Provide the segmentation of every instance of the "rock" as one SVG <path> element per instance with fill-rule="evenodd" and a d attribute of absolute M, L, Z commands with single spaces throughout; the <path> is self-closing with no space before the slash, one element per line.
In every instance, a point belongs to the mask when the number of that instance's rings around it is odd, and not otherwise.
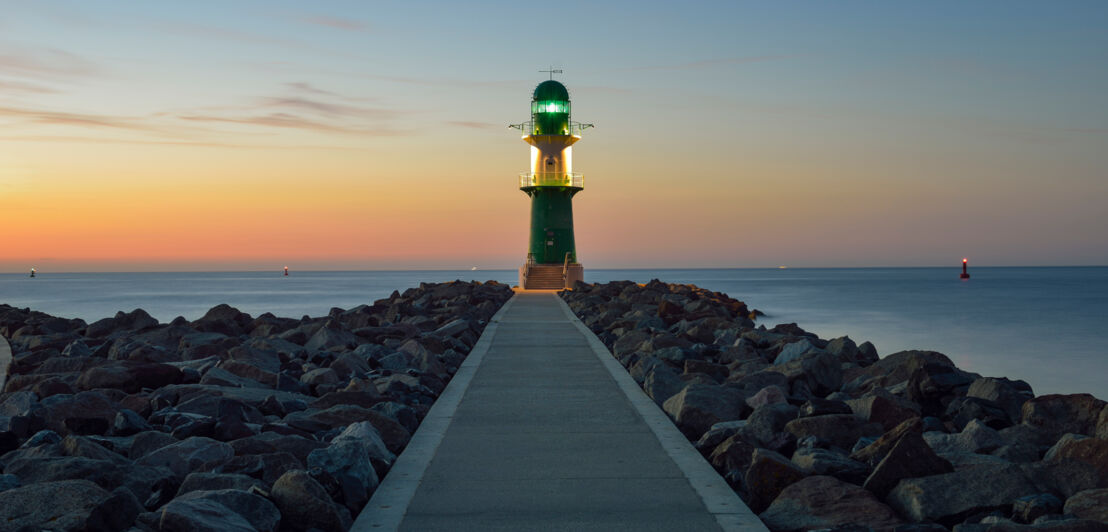
<path fill-rule="evenodd" d="M 1048 493 L 1039 494 L 1022 497 L 1015 500 L 1013 504 L 1012 516 L 1014 520 L 1023 523 L 1031 523 L 1043 515 L 1052 514 L 1060 514 L 1063 509 L 1063 502 L 1053 495 Z"/>
<path fill-rule="evenodd" d="M 869 468 L 863 463 L 853 460 L 842 454 L 828 449 L 816 448 L 798 448 L 792 456 L 792 462 L 802 469 L 808 475 L 821 475 L 832 476 L 838 479 L 855 484 L 862 484 L 869 474 Z"/>
<path fill-rule="evenodd" d="M 132 460 L 137 460 L 156 450 L 179 441 L 170 435 L 159 431 L 146 431 L 136 434 L 132 439 L 132 443 L 127 456 Z"/>
<path fill-rule="evenodd" d="M 905 390 L 905 397 L 920 406 L 922 415 L 939 415 L 944 411 L 945 401 L 954 396 L 964 395 L 970 384 L 975 380 L 975 376 L 960 370 L 953 366 L 942 363 L 925 363 L 913 370 L 908 380 Z"/>
<path fill-rule="evenodd" d="M 136 434 L 140 432 L 151 430 L 149 423 L 143 417 L 128 409 L 121 409 L 116 415 L 115 419 L 112 426 L 112 434 L 119 436 L 128 436 Z"/>
<path fill-rule="evenodd" d="M 182 499 L 178 498 L 168 503 L 158 512 L 159 516 L 157 524 L 159 531 L 172 532 L 254 532 L 258 530 L 242 516 L 217 501 L 205 498 L 189 499 Z"/>
<path fill-rule="evenodd" d="M 1100 488 L 1081 491 L 1066 499 L 1064 506 L 1064 513 L 1073 515 L 1082 519 L 1086 519 L 1108 524 L 1108 488 Z"/>
<path fill-rule="evenodd" d="M 1074 434 L 1070 433 L 1064 435 L 1051 447 L 1047 450 L 1042 459 L 1047 462 L 1058 462 L 1058 454 L 1062 449 L 1067 447 L 1074 442 L 1090 438 L 1091 437 L 1079 434 Z"/>
<path fill-rule="evenodd" d="M 783 389 L 775 385 L 770 385 L 762 389 L 752 396 L 746 399 L 746 404 L 755 409 L 766 405 L 777 404 L 787 404 L 787 394 Z"/>
<path fill-rule="evenodd" d="M 327 443 L 295 435 L 280 434 L 275 432 L 263 432 L 261 434 L 228 442 L 234 449 L 236 456 L 256 454 L 266 454 L 280 451 L 290 453 L 299 461 L 306 462 L 308 455 L 314 450 L 326 447 Z"/>
<path fill-rule="evenodd" d="M 865 490 L 829 476 L 813 476 L 798 481 L 784 488 L 768 508 L 758 516 L 772 530 L 807 530 L 820 529 L 851 530 L 847 525 L 856 525 L 865 530 L 889 530 L 904 522 L 892 510 Z"/>
<path fill-rule="evenodd" d="M 20 487 L 21 484 L 19 479 L 16 475 L 12 474 L 0 474 L 0 492 L 2 492 Z"/>
<path fill-rule="evenodd" d="M 337 347 L 347 349 L 352 349 L 358 346 L 358 340 L 357 336 L 342 329 L 341 324 L 328 320 L 326 324 L 313 334 L 303 346 L 310 352 L 323 350 L 327 350 Z"/>
<path fill-rule="evenodd" d="M 801 405 L 798 414 L 799 417 L 808 417 L 832 414 L 852 414 L 853 412 L 850 406 L 845 402 L 841 401 L 816 398 L 811 398 Z"/>
<path fill-rule="evenodd" d="M 304 463 L 288 452 L 278 451 L 278 452 L 250 455 L 236 456 L 218 466 L 213 472 L 232 474 L 244 474 L 261 480 L 267 485 L 271 485 L 282 475 L 288 471 L 304 468 Z"/>
<path fill-rule="evenodd" d="M 920 416 L 920 408 L 910 401 L 890 394 L 883 389 L 878 389 L 861 398 L 846 401 L 853 413 L 861 419 L 881 424 L 884 430 L 890 430 L 906 420 Z"/>
<path fill-rule="evenodd" d="M 953 472 L 954 468 L 949 461 L 937 456 L 918 432 L 906 432 L 877 465 L 865 480 L 863 487 L 872 492 L 878 497 L 883 498 L 901 479 L 921 477 Z"/>
<path fill-rule="evenodd" d="M 317 386 L 323 384 L 338 384 L 341 380 L 337 374 L 332 368 L 318 368 L 313 370 L 306 372 L 301 376 L 300 381 L 311 386 Z"/>
<path fill-rule="evenodd" d="M 836 357 L 825 352 L 819 351 L 810 351 L 800 358 L 789 361 L 783 364 L 776 364 L 770 367 L 770 370 L 784 374 L 790 382 L 800 381 L 805 383 L 815 395 L 822 397 L 839 390 L 842 385 L 843 374 L 841 364 Z"/>
<path fill-rule="evenodd" d="M 786 424 L 784 430 L 794 435 L 798 439 L 809 436 L 813 436 L 846 450 L 852 449 L 859 438 L 880 436 L 884 430 L 879 424 L 862 421 L 853 415 L 845 414 L 826 415 L 798 418 Z"/>
<path fill-rule="evenodd" d="M 751 457 L 751 464 L 745 475 L 745 482 L 750 498 L 748 504 L 755 513 L 759 513 L 766 509 L 784 488 L 804 478 L 805 474 L 804 470 L 794 464 L 789 460 L 777 452 L 759 448 L 755 450 Z"/>
<path fill-rule="evenodd" d="M 328 532 L 335 531 L 342 532 L 350 527 L 352 520 L 345 508 L 339 509 L 331 500 L 325 489 L 305 471 L 301 470 L 288 471 L 278 479 L 271 492 L 271 497 L 281 512 L 282 526 L 291 530 L 304 531 L 315 528 Z"/>
<path fill-rule="evenodd" d="M 53 482 L 42 482 L 0 492 L 0 522 L 5 530 L 48 530 L 71 531 L 96 530 L 123 530 L 130 526 L 137 513 L 122 497 L 109 492 L 87 480 L 65 480 Z"/>
<path fill-rule="evenodd" d="M 1072 519 L 1057 515 L 1045 515 L 1032 525 L 1019 524 L 996 516 L 987 516 L 978 523 L 965 523 L 954 526 L 953 532 L 1108 532 L 1108 525 L 1088 520 Z"/>
<path fill-rule="evenodd" d="M 367 441 L 353 438 L 342 439 L 337 438 L 328 447 L 316 450 L 309 454 L 307 464 L 308 468 L 318 468 L 337 481 L 342 488 L 342 499 L 352 514 L 358 513 L 368 500 L 369 496 L 380 482 L 369 454 L 372 450 L 373 444 Z M 378 437 L 376 443 L 380 443 L 380 450 L 385 451 L 384 446 Z"/>
<path fill-rule="evenodd" d="M 1007 412 L 998 404 L 989 400 L 973 397 L 956 397 L 949 403 L 943 415 L 945 419 L 950 419 L 956 429 L 960 430 L 972 420 L 978 420 L 992 428 L 998 430 L 1011 426 L 1013 423 Z"/>
<path fill-rule="evenodd" d="M 643 382 L 643 391 L 660 407 L 664 405 L 665 401 L 674 396 L 684 388 L 685 384 L 675 370 L 663 363 L 659 362 L 658 364 L 651 367 L 646 373 Z M 653 357 L 649 357 L 654 360 L 660 360 Z"/>
<path fill-rule="evenodd" d="M 746 425 L 746 421 L 741 420 L 737 421 L 723 422 L 714 425 L 693 445 L 703 454 L 709 453 L 728 438 L 736 434 L 742 427 Z"/>
<path fill-rule="evenodd" d="M 204 472 L 195 472 L 187 475 L 177 491 L 177 496 L 194 491 L 237 490 L 249 490 L 253 487 L 265 489 L 266 485 L 258 479 L 246 475 Z"/>
<path fill-rule="evenodd" d="M 943 455 L 961 453 L 989 453 L 1003 446 L 1005 442 L 999 433 L 978 420 L 972 420 L 959 434 L 946 434 L 934 432 L 928 432 L 923 435 L 929 446 L 936 452 Z"/>
<path fill-rule="evenodd" d="M 281 515 L 276 506 L 266 498 L 248 491 L 236 489 L 220 489 L 218 490 L 206 490 L 191 491 L 177 497 L 170 505 L 185 501 L 210 501 L 223 505 L 229 510 L 245 519 L 252 528 L 260 532 L 276 532 L 281 519 Z"/>
<path fill-rule="evenodd" d="M 182 382 L 183 376 L 181 369 L 167 364 L 142 362 L 123 360 L 112 364 L 94 367 L 83 372 L 76 382 L 77 389 L 88 390 L 103 388 L 116 389 L 129 393 L 135 393 L 144 388 L 157 388 Z"/>
<path fill-rule="evenodd" d="M 200 385 L 239 388 L 251 388 L 266 389 L 271 387 L 249 378 L 242 377 L 223 368 L 219 367 L 213 367 L 205 372 L 199 383 Z"/>
<path fill-rule="evenodd" d="M 690 384 L 681 391 L 664 402 L 663 410 L 674 419 L 679 429 L 691 439 L 697 439 L 715 423 L 739 419 L 741 414 L 740 404 L 743 396 L 729 387 L 703 384 Z"/>
<path fill-rule="evenodd" d="M 736 475 L 740 478 L 750 465 L 755 448 L 738 435 L 732 435 L 714 448 L 707 459 L 717 470 L 722 472 L 725 476 L 734 478 Z"/>
<path fill-rule="evenodd" d="M 1108 440 L 1108 404 L 1101 411 L 1099 415 L 1095 435 L 1098 438 Z"/>
<path fill-rule="evenodd" d="M 85 333 L 89 338 L 94 338 L 106 336 L 116 332 L 131 331 L 140 331 L 159 325 L 158 321 L 152 317 L 142 309 L 136 309 L 129 313 L 117 312 L 113 318 L 105 318 L 88 325 Z"/>
<path fill-rule="evenodd" d="M 1038 494 L 1039 490 L 1027 477 L 1019 466 L 1013 464 L 999 465 L 983 465 L 955 472 L 918 478 L 903 479 L 889 493 L 886 502 L 901 514 L 914 521 L 933 521 L 948 526 L 958 523 L 973 514 L 998 510 L 1008 511 L 1015 500 L 1024 496 Z"/>
<path fill-rule="evenodd" d="M 188 474 L 203 464 L 227 462 L 235 455 L 232 447 L 226 443 L 203 437 L 193 437 L 185 440 L 167 445 L 151 452 L 136 461 L 139 465 L 168 467 L 179 479 L 184 479 Z"/>
<path fill-rule="evenodd" d="M 328 428 L 334 428 L 343 427 L 359 421 L 369 421 L 379 432 L 383 441 L 391 452 L 398 453 L 404 448 L 411 436 L 409 432 L 401 425 L 388 417 L 368 409 L 350 405 L 338 405 L 322 410 L 297 412 L 287 415 L 285 420 L 292 427 L 313 425 Z"/>
<path fill-rule="evenodd" d="M 1108 441 L 1097 438 L 1073 439 L 1066 440 L 1063 438 L 1056 447 L 1051 449 L 1048 453 L 1049 459 L 1044 457 L 1044 462 L 1051 463 L 1056 463 L 1067 460 L 1073 460 L 1086 464 L 1094 470 L 1100 480 L 1101 487 L 1108 487 Z"/>
<path fill-rule="evenodd" d="M 773 404 L 760 407 L 754 410 L 747 419 L 746 425 L 740 429 L 740 433 L 745 435 L 750 440 L 761 446 L 765 446 L 779 434 L 784 431 L 785 426 L 797 416 L 798 408 L 788 404 Z"/>
<path fill-rule="evenodd" d="M 1004 410 L 1012 422 L 1021 419 L 1022 404 L 1035 397 L 1031 388 L 1025 381 L 1014 381 L 1004 378 L 992 378 L 986 377 L 976 379 L 967 390 L 966 396 L 972 398 L 979 398 L 989 400 Z"/>
<path fill-rule="evenodd" d="M 1074 394 L 1070 395 L 1045 395 L 1029 400 L 1023 404 L 1021 419 L 1022 423 L 1030 425 L 1050 434 L 1056 439 L 1067 433 L 1094 435 L 1101 410 L 1108 404 L 1088 394 Z"/>
<path fill-rule="evenodd" d="M 785 364 L 803 358 L 805 355 L 822 353 L 823 350 L 815 346 L 809 340 L 805 338 L 792 343 L 786 344 L 772 362 L 776 365 Z"/>

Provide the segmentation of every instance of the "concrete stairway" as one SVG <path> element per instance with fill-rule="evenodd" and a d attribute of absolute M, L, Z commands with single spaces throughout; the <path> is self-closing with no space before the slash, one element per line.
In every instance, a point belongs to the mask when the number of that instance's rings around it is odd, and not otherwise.
<path fill-rule="evenodd" d="M 526 278 L 524 289 L 560 290 L 565 288 L 565 284 L 562 265 L 549 265 L 535 264 L 529 268 L 528 274 Z"/>

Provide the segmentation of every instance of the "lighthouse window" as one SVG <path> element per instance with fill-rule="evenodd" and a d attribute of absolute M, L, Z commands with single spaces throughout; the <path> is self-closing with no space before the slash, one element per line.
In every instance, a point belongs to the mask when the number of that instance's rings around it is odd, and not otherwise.
<path fill-rule="evenodd" d="M 538 101 L 532 103 L 532 113 L 569 113 L 569 102 L 565 101 Z"/>

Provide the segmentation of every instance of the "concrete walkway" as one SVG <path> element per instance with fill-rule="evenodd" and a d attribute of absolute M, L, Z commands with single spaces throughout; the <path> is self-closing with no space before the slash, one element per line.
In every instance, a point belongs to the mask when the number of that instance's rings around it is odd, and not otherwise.
<path fill-rule="evenodd" d="M 499 312 L 358 519 L 353 530 L 457 531 L 524 530 L 670 531 L 761 530 L 765 528 L 625 372 L 594 335 L 585 328 L 553 292 L 520 292 Z"/>

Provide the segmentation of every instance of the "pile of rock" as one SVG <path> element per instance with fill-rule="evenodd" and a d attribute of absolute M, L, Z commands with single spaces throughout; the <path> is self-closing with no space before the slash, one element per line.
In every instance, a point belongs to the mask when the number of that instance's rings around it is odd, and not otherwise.
<path fill-rule="evenodd" d="M 1108 405 L 1088 394 L 1035 396 L 1026 382 L 984 377 L 959 369 L 945 354 L 927 351 L 905 351 L 879 358 L 872 343 L 857 344 L 848 337 L 825 340 L 792 324 L 754 327 L 754 313 L 738 300 L 689 285 L 666 284 L 656 280 L 644 285 L 628 282 L 589 285 L 581 283 L 561 296 L 594 333 L 772 531 L 823 529 L 852 530 L 1108 530 Z"/>
<path fill-rule="evenodd" d="M 0 304 L 0 334 L 10 339 L 14 357 L 0 403 L 0 530 L 309 530 L 346 530 L 478 338 L 490 318 L 513 294 L 509 286 L 491 282 L 427 284 L 370 304 L 346 310 L 335 308 L 326 317 L 289 319 L 267 313 L 254 317 L 222 304 L 194 322 L 179 318 L 163 325 L 140 309 L 90 324 Z"/>

